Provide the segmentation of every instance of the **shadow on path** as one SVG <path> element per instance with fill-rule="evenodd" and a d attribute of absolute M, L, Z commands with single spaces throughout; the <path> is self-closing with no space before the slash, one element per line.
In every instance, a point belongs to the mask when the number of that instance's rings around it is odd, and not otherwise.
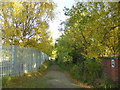
<path fill-rule="evenodd" d="M 48 88 L 83 88 L 81 87 L 78 85 L 77 85 L 70 80 L 66 75 L 65 73 L 61 71 L 60 67 L 53 62 L 53 64 L 50 69 L 43 77 L 47 79 L 46 82 L 46 84 L 50 84 L 50 87 Z"/>

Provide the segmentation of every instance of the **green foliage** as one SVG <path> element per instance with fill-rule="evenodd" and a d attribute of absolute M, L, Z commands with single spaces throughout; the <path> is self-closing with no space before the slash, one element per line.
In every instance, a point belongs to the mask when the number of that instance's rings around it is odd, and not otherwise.
<path fill-rule="evenodd" d="M 51 61 L 47 61 L 43 63 L 38 70 L 38 72 L 43 73 L 47 70 L 49 69 L 52 64 L 52 62 Z"/>
<path fill-rule="evenodd" d="M 118 26 L 119 28 L 118 22 L 118 18 L 120 18 L 118 14 L 118 4 L 116 1 L 115 3 L 111 2 L 108 3 L 104 2 L 89 2 L 87 3 L 79 2 L 70 9 L 69 8 L 65 8 L 65 15 L 71 17 L 65 22 L 61 24 L 65 24 L 64 34 L 58 39 L 57 52 L 59 60 L 63 60 L 61 61 L 67 60 L 63 58 L 68 55 L 71 56 L 72 56 L 73 62 L 77 62 L 78 59 L 80 61 L 78 57 L 83 56 L 88 58 L 92 58 L 94 57 L 96 58 L 102 56 L 112 56 L 119 55 L 119 53 L 118 48 L 119 50 L 118 43 L 118 32 L 119 34 Z"/>
<path fill-rule="evenodd" d="M 52 50 L 53 48 L 51 44 L 52 43 L 52 39 L 51 34 L 48 30 L 49 26 L 48 21 L 52 20 L 54 18 L 54 14 L 53 11 L 55 7 L 55 4 L 50 2 L 15 2 L 1 2 L 1 10 L 0 15 L 1 15 L 0 19 L 2 24 L 1 26 L 2 34 L 2 38 L 4 42 L 4 44 L 11 45 L 15 45 L 23 47 L 32 47 L 36 49 L 40 50 L 45 53 L 49 55 L 49 57 L 52 53 Z"/>
<path fill-rule="evenodd" d="M 85 76 L 87 79 L 87 77 L 91 77 L 92 82 L 95 78 L 101 78 L 102 76 L 102 72 L 101 63 L 96 60 L 97 61 L 90 60 L 92 59 L 88 59 L 86 60 L 80 64 L 76 65 L 73 64 L 73 67 L 71 68 L 71 72 L 73 72 L 75 76 L 75 74 L 82 76 Z M 79 78 L 81 78 L 80 76 Z"/>
<path fill-rule="evenodd" d="M 95 62 L 94 60 L 94 63 L 91 59 L 91 62 L 90 59 L 87 59 L 87 60 L 80 64 L 78 64 L 76 65 L 71 63 L 66 65 L 67 64 L 62 63 L 58 63 L 56 60 L 57 65 L 58 64 L 60 68 L 66 71 L 70 74 L 72 78 L 76 79 L 76 80 L 84 83 L 88 85 L 93 86 L 93 88 L 118 88 L 118 83 L 114 83 L 112 80 L 108 79 L 107 80 L 104 76 L 103 78 L 102 69 L 103 68 L 99 67 L 101 63 L 97 61 Z M 97 62 L 97 66 L 93 65 L 91 69 L 86 68 L 89 67 L 93 64 L 96 64 Z M 85 64 L 83 63 L 88 63 L 89 61 L 90 63 L 91 64 L 87 64 L 85 67 Z M 95 70 L 95 74 L 94 72 L 93 74 L 89 72 L 93 72 Z M 96 69 L 94 69 L 95 67 Z"/>
<path fill-rule="evenodd" d="M 102 72 L 102 65 L 100 61 L 96 60 L 95 61 L 90 59 L 86 59 L 88 60 L 84 61 L 84 70 L 87 70 L 84 72 L 89 74 L 87 75 L 94 76 L 94 78 L 101 78 Z"/>
<path fill-rule="evenodd" d="M 6 77 L 2 78 L 2 86 L 6 86 L 11 80 L 11 77 L 9 76 L 4 76 Z"/>
<path fill-rule="evenodd" d="M 70 72 L 73 77 L 82 81 L 85 82 L 96 85 L 97 84 L 94 84 L 94 80 L 98 78 L 99 80 L 102 76 L 102 66 L 101 61 L 97 58 L 100 57 L 115 57 L 119 55 L 119 33 L 118 26 L 119 28 L 118 20 L 120 17 L 119 13 L 118 12 L 119 3 L 117 2 L 76 2 L 76 4 L 70 9 L 71 8 L 66 8 L 64 9 L 65 13 L 66 16 L 70 16 L 69 17 L 66 21 L 61 23 L 61 25 L 64 24 L 65 28 L 63 29 L 64 28 L 59 29 L 62 30 L 64 32 L 58 40 L 57 47 L 57 59 L 59 63 L 64 65 L 63 63 L 65 63 L 65 66 L 65 67 L 71 63 L 72 63 L 72 67 L 70 64 L 71 67 L 69 67 Z M 69 55 L 71 58 L 71 59 L 68 57 Z M 65 62 L 70 62 L 68 63 Z M 107 84 L 103 85 L 104 86 Z"/>
<path fill-rule="evenodd" d="M 59 62 L 55 61 L 58 66 L 64 70 L 66 70 L 65 66 L 64 68 L 62 64 L 59 64 Z"/>

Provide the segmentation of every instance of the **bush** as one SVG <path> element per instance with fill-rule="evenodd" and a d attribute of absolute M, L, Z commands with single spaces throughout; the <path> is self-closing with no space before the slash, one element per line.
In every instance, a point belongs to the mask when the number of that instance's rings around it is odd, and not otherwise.
<path fill-rule="evenodd" d="M 86 83 L 93 86 L 96 85 L 95 80 L 100 79 L 98 78 L 102 78 L 102 70 L 101 66 L 102 66 L 101 62 L 98 60 L 94 60 L 96 59 L 92 60 L 94 59 L 86 59 L 86 60 L 76 64 L 69 64 L 65 66 L 68 70 L 66 71 L 69 71 L 73 78 L 78 80 L 79 81 L 83 81 L 81 82 Z"/>
<path fill-rule="evenodd" d="M 95 78 L 99 78 L 103 75 L 101 74 L 102 72 L 102 66 L 101 68 L 102 65 L 100 61 L 99 60 L 95 60 L 95 61 L 90 59 L 86 59 L 88 60 L 84 61 L 84 69 L 87 71 L 85 73 L 89 74 L 88 75 L 93 77 L 93 79 Z"/>
<path fill-rule="evenodd" d="M 7 86 L 10 81 L 11 81 L 11 77 L 9 76 L 4 76 L 6 77 L 2 77 L 2 86 Z"/>
<path fill-rule="evenodd" d="M 104 77 L 102 71 L 102 65 L 101 61 L 100 61 L 96 59 L 84 59 L 84 61 L 78 62 L 76 64 L 72 63 L 59 63 L 58 65 L 64 70 L 68 71 L 73 78 L 79 81 L 88 84 L 86 85 L 90 85 L 94 87 L 95 88 L 115 88 L 119 85 L 116 84 L 112 81 L 105 78 Z"/>

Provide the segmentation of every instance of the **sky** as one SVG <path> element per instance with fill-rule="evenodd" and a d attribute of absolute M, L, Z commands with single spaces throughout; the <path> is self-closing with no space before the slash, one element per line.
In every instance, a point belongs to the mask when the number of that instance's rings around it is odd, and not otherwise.
<path fill-rule="evenodd" d="M 68 18 L 70 17 L 64 15 L 64 10 L 63 12 L 64 7 L 71 8 L 73 4 L 74 6 L 75 2 L 74 0 L 53 0 L 53 2 L 57 4 L 57 6 L 54 11 L 55 15 L 55 19 L 49 23 L 50 27 L 49 28 L 50 31 L 51 29 L 53 41 L 54 44 L 55 41 L 61 34 L 58 30 L 59 27 L 61 22 L 64 21 Z"/>
<path fill-rule="evenodd" d="M 72 4 L 75 4 L 75 1 L 73 0 L 53 0 L 53 2 L 57 4 L 57 6 L 54 10 L 55 15 L 55 19 L 52 21 L 50 21 L 49 26 L 50 24 L 49 29 L 52 33 L 53 43 L 55 43 L 55 41 L 61 34 L 58 30 L 59 27 L 61 22 L 66 20 L 66 19 L 69 17 L 64 15 L 64 10 L 63 12 L 64 7 L 70 8 L 74 5 Z"/>

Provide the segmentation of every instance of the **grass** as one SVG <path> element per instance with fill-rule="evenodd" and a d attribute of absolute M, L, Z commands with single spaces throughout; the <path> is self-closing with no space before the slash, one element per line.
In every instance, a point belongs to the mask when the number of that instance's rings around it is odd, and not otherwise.
<path fill-rule="evenodd" d="M 77 72 L 77 70 L 75 71 L 72 70 L 72 67 L 75 65 L 71 64 L 68 65 L 64 64 L 60 64 L 56 62 L 57 65 L 63 70 L 69 74 L 71 78 L 75 80 L 77 82 L 84 83 L 85 88 L 87 85 L 93 88 L 118 88 L 118 83 L 116 83 L 109 79 L 105 78 L 104 77 L 104 76 L 100 78 L 95 78 L 94 76 L 90 76 L 85 73 L 84 74 L 84 75 Z"/>
<path fill-rule="evenodd" d="M 2 87 L 5 88 L 46 88 L 50 86 L 51 85 L 49 85 L 45 83 L 47 79 L 48 80 L 51 78 L 44 78 L 42 77 L 49 69 L 52 64 L 51 61 L 45 61 L 38 70 L 32 73 L 29 73 L 18 76 L 6 76 L 2 78 Z"/>

